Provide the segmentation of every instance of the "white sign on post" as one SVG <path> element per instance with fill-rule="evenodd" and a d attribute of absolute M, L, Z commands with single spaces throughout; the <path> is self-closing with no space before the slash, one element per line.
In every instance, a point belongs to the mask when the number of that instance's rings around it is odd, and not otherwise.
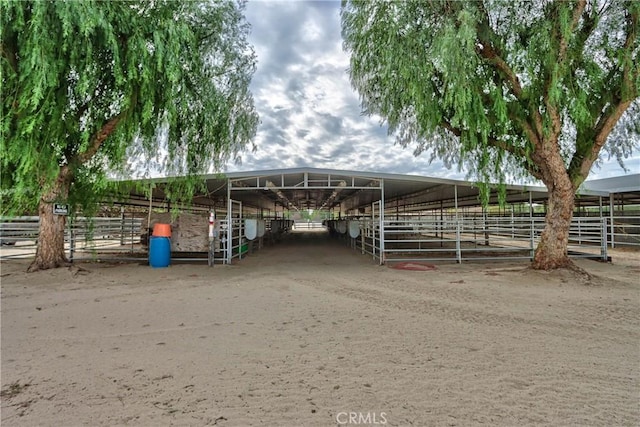
<path fill-rule="evenodd" d="M 69 204 L 54 204 L 53 209 L 54 216 L 55 215 L 68 215 L 69 208 Z"/>

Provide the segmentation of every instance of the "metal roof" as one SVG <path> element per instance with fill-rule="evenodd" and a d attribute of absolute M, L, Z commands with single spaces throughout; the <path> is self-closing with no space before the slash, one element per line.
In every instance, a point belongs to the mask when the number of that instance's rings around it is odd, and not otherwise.
<path fill-rule="evenodd" d="M 193 197 L 193 205 L 210 208 L 226 206 L 228 193 L 233 200 L 241 201 L 244 206 L 258 210 L 307 209 L 339 209 L 344 213 L 365 209 L 380 199 L 383 190 L 386 208 L 401 207 L 405 210 L 416 210 L 455 207 L 456 193 L 458 207 L 479 206 L 478 189 L 473 182 L 422 176 L 316 168 L 294 168 L 205 175 L 201 177 L 205 182 L 207 191 Z M 532 201 L 541 202 L 547 199 L 546 187 L 521 185 L 507 185 L 507 202 L 514 203 Z M 600 197 L 609 197 L 608 185 L 599 181 L 587 181 L 580 191 L 580 204 L 598 204 Z M 142 180 L 137 182 L 154 182 L 153 199 L 158 202 L 167 202 L 164 186 L 169 178 L 157 178 L 150 180 Z M 143 190 L 130 190 L 130 203 L 144 205 L 148 198 Z M 630 184 L 624 187 L 640 193 L 639 175 L 635 175 L 635 179 L 631 176 L 620 182 Z M 492 190 L 491 203 L 497 203 L 497 192 Z"/>
<path fill-rule="evenodd" d="M 584 181 L 583 187 L 588 190 L 603 191 L 616 194 L 618 193 L 635 192 L 640 192 L 640 174 L 628 174 L 630 175 L 625 175 L 601 179 Z"/>

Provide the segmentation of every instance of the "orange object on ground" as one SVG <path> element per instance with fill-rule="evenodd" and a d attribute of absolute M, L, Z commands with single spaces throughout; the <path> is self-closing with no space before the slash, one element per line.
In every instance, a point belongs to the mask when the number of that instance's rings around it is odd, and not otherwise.
<path fill-rule="evenodd" d="M 158 237 L 171 237 L 171 228 L 170 224 L 160 223 L 156 223 L 153 228 L 153 232 L 152 235 Z"/>

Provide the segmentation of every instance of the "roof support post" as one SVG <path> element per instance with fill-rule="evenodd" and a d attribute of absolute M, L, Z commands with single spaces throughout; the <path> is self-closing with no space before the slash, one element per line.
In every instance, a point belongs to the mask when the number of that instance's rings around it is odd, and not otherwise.
<path fill-rule="evenodd" d="M 606 218 L 600 215 L 601 227 L 601 232 L 600 230 L 601 238 L 601 258 L 604 263 L 608 260 L 607 245 L 608 247 L 607 238 L 607 222 Z M 600 198 L 600 206 L 601 204 L 601 196 Z"/>
<path fill-rule="evenodd" d="M 385 225 L 384 227 L 385 221 L 385 208 L 384 185 L 384 181 L 382 178 L 380 181 L 380 190 L 381 194 L 380 205 L 380 257 L 379 259 L 380 265 L 383 265 L 385 260 Z"/>
<path fill-rule="evenodd" d="M 458 263 L 462 263 L 460 235 L 460 222 L 458 214 L 458 186 L 454 184 L 454 198 L 456 231 L 456 255 Z"/>
<path fill-rule="evenodd" d="M 531 261 L 533 261 L 534 255 L 534 243 L 535 231 L 533 213 L 532 193 L 533 192 L 529 191 L 529 209 L 530 231 L 530 255 Z"/>
<path fill-rule="evenodd" d="M 224 260 L 225 264 L 231 264 L 232 254 L 232 241 L 233 231 L 232 226 L 233 222 L 232 215 L 231 190 L 231 183 L 230 179 L 227 179 L 227 218 L 226 241 L 226 259 Z"/>
<path fill-rule="evenodd" d="M 238 202 L 239 206 L 239 228 L 238 249 L 239 258 L 241 261 L 242 257 L 242 248 L 244 236 L 244 231 L 243 210 L 243 204 L 240 200 L 240 202 Z"/>
<path fill-rule="evenodd" d="M 444 233 L 444 222 L 443 209 L 444 209 L 443 205 L 443 201 L 441 198 L 440 203 L 440 219 L 439 223 L 440 237 L 440 245 L 441 249 L 443 247 L 444 239 L 443 235 Z M 437 236 L 437 231 L 439 230 L 436 230 L 436 238 Z"/>
<path fill-rule="evenodd" d="M 609 201 L 610 231 L 610 235 L 611 249 L 615 248 L 615 241 L 614 234 L 615 230 L 614 225 L 614 194 L 610 192 L 609 197 Z"/>
<path fill-rule="evenodd" d="M 599 196 L 599 215 L 602 219 L 603 215 L 603 205 L 602 196 Z"/>

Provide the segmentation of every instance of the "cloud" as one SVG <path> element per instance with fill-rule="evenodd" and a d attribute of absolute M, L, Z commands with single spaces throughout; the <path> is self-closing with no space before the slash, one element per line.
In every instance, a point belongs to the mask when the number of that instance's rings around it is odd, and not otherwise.
<path fill-rule="evenodd" d="M 428 153 L 415 158 L 412 148 L 398 146 L 378 118 L 362 115 L 358 96 L 351 87 L 348 74 L 349 58 L 342 49 L 339 1 L 248 1 L 245 14 L 253 29 L 250 38 L 258 58 L 258 65 L 251 87 L 261 121 L 255 141 L 258 151 L 242 153 L 242 164 L 229 164 L 227 171 L 243 171 L 303 167 L 309 167 L 422 175 L 446 178 L 465 179 L 466 172 L 446 169 L 441 161 L 428 162 Z M 616 162 L 604 162 L 602 169 L 594 169 L 590 178 L 624 174 Z M 634 172 L 640 172 L 640 163 L 636 157 L 626 164 Z"/>

